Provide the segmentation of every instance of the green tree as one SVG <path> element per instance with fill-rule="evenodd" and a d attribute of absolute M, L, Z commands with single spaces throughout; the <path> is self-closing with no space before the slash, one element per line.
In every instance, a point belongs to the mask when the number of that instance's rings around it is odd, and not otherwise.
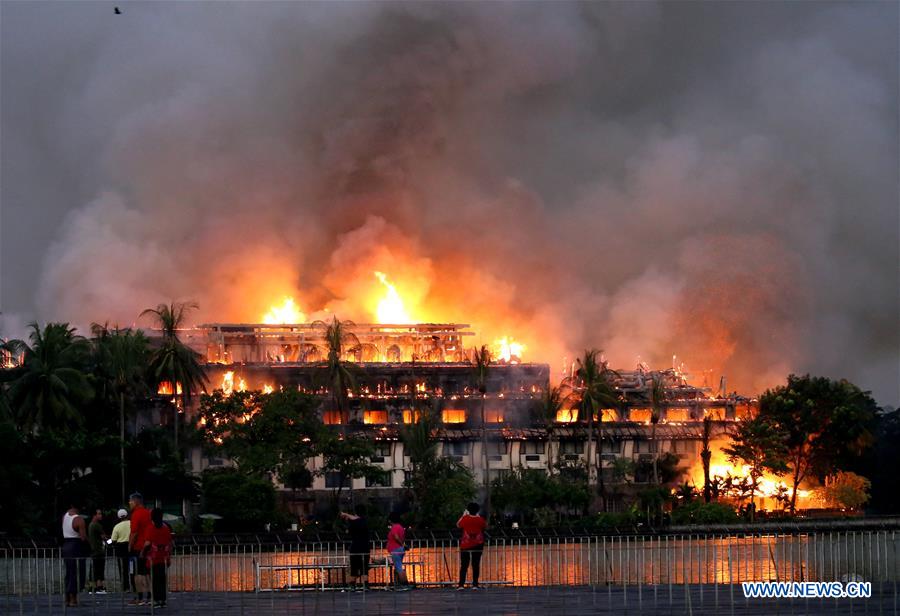
<path fill-rule="evenodd" d="M 222 526 L 230 530 L 249 532 L 263 530 L 267 523 L 277 523 L 280 519 L 277 509 L 276 493 L 271 481 L 242 473 L 235 469 L 214 469 L 204 471 L 202 478 L 202 491 L 205 511 L 223 516 Z"/>
<path fill-rule="evenodd" d="M 30 345 L 18 340 L 13 344 L 23 350 L 23 361 L 9 387 L 10 406 L 19 428 L 25 431 L 65 429 L 83 423 L 83 406 L 93 397 L 94 392 L 86 372 L 89 353 L 89 344 L 84 338 L 75 334 L 75 330 L 66 323 L 49 323 L 42 330 L 37 323 L 31 323 Z"/>
<path fill-rule="evenodd" d="M 339 478 L 338 485 L 334 493 L 335 506 L 339 506 L 341 493 L 345 487 L 350 488 L 353 479 L 362 478 L 374 481 L 380 481 L 384 479 L 387 472 L 379 466 L 371 463 L 371 459 L 376 453 L 375 442 L 371 439 L 364 436 L 350 436 L 336 435 L 332 433 L 325 433 L 320 438 L 319 449 L 323 457 L 323 464 L 318 474 L 325 476 L 330 473 L 337 473 Z M 351 490 L 351 500 L 354 495 Z"/>
<path fill-rule="evenodd" d="M 852 472 L 839 471 L 834 477 L 830 478 L 825 487 L 826 500 L 833 506 L 848 508 L 852 510 L 858 509 L 868 502 L 871 483 L 868 479 Z"/>
<path fill-rule="evenodd" d="M 547 454 L 547 467 L 552 471 L 559 453 L 554 451 L 554 441 L 559 413 L 563 409 L 565 398 L 562 387 L 552 386 L 548 378 L 544 387 L 541 398 L 536 402 L 535 411 L 536 418 L 542 423 L 548 439 Z"/>
<path fill-rule="evenodd" d="M 267 394 L 256 391 L 236 392 L 226 396 L 220 389 L 200 397 L 199 422 L 205 448 L 210 453 L 223 454 L 235 462 L 242 472 L 257 477 L 271 475 L 292 489 L 306 487 L 309 477 L 305 471 L 308 459 L 316 454 L 315 443 L 319 443 L 323 428 L 318 412 L 319 403 L 315 397 L 290 389 Z"/>
<path fill-rule="evenodd" d="M 656 440 L 656 429 L 661 417 L 665 404 L 665 398 L 666 392 L 664 379 L 659 375 L 653 375 L 649 390 L 649 400 L 651 412 L 650 418 L 651 428 L 651 434 L 650 439 L 653 458 L 653 482 L 658 485 L 660 481 L 658 466 L 658 444 Z"/>
<path fill-rule="evenodd" d="M 589 490 L 593 482 L 594 467 L 597 467 L 599 482 L 599 493 L 605 504 L 605 494 L 602 471 L 593 447 L 594 435 L 594 416 L 597 415 L 598 442 L 602 442 L 602 407 L 618 407 L 620 400 L 612 380 L 616 372 L 609 369 L 606 363 L 599 360 L 601 351 L 595 349 L 585 350 L 583 357 L 577 359 L 576 379 L 574 390 L 580 401 L 581 416 L 587 418 L 588 426 L 587 459 L 587 483 Z"/>
<path fill-rule="evenodd" d="M 318 320 L 314 324 L 324 329 L 324 336 L 327 352 L 326 358 L 323 364 L 326 379 L 333 402 L 341 416 L 341 432 L 346 435 L 346 426 L 349 420 L 348 392 L 357 390 L 356 376 L 358 372 L 358 366 L 343 359 L 346 354 L 352 354 L 358 352 L 361 347 L 358 337 L 348 329 L 354 325 L 351 321 L 339 321 L 335 316 L 330 324 Z"/>
<path fill-rule="evenodd" d="M 846 380 L 837 381 L 821 377 L 789 375 L 786 385 L 767 391 L 760 399 L 759 416 L 774 424 L 786 435 L 787 463 L 790 471 L 792 486 L 790 509 L 792 513 L 796 511 L 796 494 L 799 486 L 811 473 L 822 480 L 836 470 L 844 468 L 863 453 L 873 442 L 872 428 L 878 407 L 870 395 Z"/>
<path fill-rule="evenodd" d="M 179 389 L 181 390 L 182 404 L 186 409 L 194 391 L 206 391 L 207 376 L 201 365 L 202 356 L 182 342 L 177 332 L 185 325 L 188 311 L 198 307 L 195 303 L 173 303 L 167 304 L 159 304 L 156 308 L 143 310 L 141 316 L 151 316 L 162 333 L 162 343 L 151 352 L 149 363 L 150 373 L 156 385 L 166 380 L 171 383 L 175 450 L 179 451 L 178 437 L 180 417 L 178 402 Z"/>
<path fill-rule="evenodd" d="M 742 464 L 748 467 L 751 502 L 758 489 L 760 479 L 767 470 L 780 475 L 787 470 L 786 458 L 787 450 L 784 443 L 786 434 L 779 427 L 762 417 L 743 419 L 732 437 L 731 443 L 722 450 L 732 464 Z"/>
<path fill-rule="evenodd" d="M 491 506 L 491 489 L 489 475 L 486 428 L 485 405 L 488 378 L 492 361 L 491 352 L 485 344 L 480 347 L 473 349 L 470 361 L 473 382 L 480 395 L 481 437 L 483 484 L 485 492 L 485 500 L 484 511 L 486 516 L 490 516 Z"/>
<path fill-rule="evenodd" d="M 126 491 L 125 435 L 126 407 L 134 408 L 139 397 L 143 397 L 148 393 L 147 378 L 147 364 L 149 356 L 148 340 L 140 330 L 122 329 L 116 327 L 111 329 L 106 325 L 93 324 L 92 328 L 98 393 L 98 398 L 108 401 L 113 398 L 118 408 L 119 427 L 120 479 L 121 502 L 125 503 Z"/>
<path fill-rule="evenodd" d="M 712 496 L 712 490 L 713 486 L 710 475 L 711 459 L 712 454 L 710 446 L 711 439 L 712 421 L 711 417 L 707 416 L 703 420 L 703 424 L 701 442 L 701 450 L 700 454 L 703 470 L 704 481 L 703 488 L 703 497 L 705 503 L 710 503 Z"/>

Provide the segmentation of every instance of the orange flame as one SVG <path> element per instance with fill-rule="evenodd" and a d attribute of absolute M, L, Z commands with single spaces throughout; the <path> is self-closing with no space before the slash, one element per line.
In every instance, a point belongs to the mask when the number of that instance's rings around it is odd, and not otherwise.
<path fill-rule="evenodd" d="M 269 311 L 262 318 L 262 323 L 267 324 L 294 324 L 306 322 L 306 316 L 299 308 L 292 297 L 286 296 L 280 305 L 275 305 L 271 306 Z"/>
<path fill-rule="evenodd" d="M 492 352 L 495 359 L 499 361 L 503 361 L 509 363 L 517 363 L 521 361 L 525 345 L 517 342 L 511 337 L 505 336 L 494 341 L 492 345 Z"/>
<path fill-rule="evenodd" d="M 173 393 L 172 383 L 169 381 L 161 381 L 159 384 L 157 393 L 160 395 L 172 395 Z M 177 395 L 182 395 L 182 387 L 179 382 L 177 385 Z"/>
<path fill-rule="evenodd" d="M 385 288 L 385 294 L 378 303 L 376 310 L 376 322 L 383 324 L 407 324 L 414 323 L 414 320 L 405 307 L 404 302 L 394 285 L 388 280 L 386 275 L 379 271 L 375 271 L 374 275 Z"/>

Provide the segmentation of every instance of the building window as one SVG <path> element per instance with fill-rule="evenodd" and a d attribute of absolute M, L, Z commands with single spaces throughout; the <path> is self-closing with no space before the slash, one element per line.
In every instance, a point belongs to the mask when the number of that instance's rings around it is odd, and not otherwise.
<path fill-rule="evenodd" d="M 710 408 L 704 410 L 704 417 L 709 418 L 714 421 L 724 421 L 726 417 L 725 409 L 721 408 Z"/>
<path fill-rule="evenodd" d="M 341 412 L 336 410 L 329 411 L 325 411 L 323 414 L 323 423 L 327 425 L 339 425 L 342 423 L 341 418 Z"/>
<path fill-rule="evenodd" d="M 387 410 L 364 410 L 363 424 L 387 424 L 388 422 Z"/>
<path fill-rule="evenodd" d="M 467 441 L 455 441 L 451 442 L 445 442 L 443 445 L 443 451 L 445 456 L 461 456 L 468 455 L 470 450 L 470 443 Z"/>
<path fill-rule="evenodd" d="M 336 489 L 344 487 L 349 487 L 349 482 L 343 473 L 333 471 L 331 472 L 326 472 L 324 476 L 325 478 L 325 488 Z"/>
<path fill-rule="evenodd" d="M 375 451 L 370 460 L 373 463 L 383 463 L 391 458 L 391 443 L 383 442 L 379 442 L 375 444 Z"/>
<path fill-rule="evenodd" d="M 418 422 L 421 418 L 421 412 L 417 410 L 415 411 L 408 409 L 404 409 L 402 412 L 402 420 L 404 424 L 412 424 Z"/>
<path fill-rule="evenodd" d="M 638 454 L 648 453 L 652 453 L 653 447 L 652 449 L 653 442 L 648 440 L 635 440 L 634 443 L 634 452 Z"/>
<path fill-rule="evenodd" d="M 672 442 L 672 452 L 678 454 L 695 454 L 697 449 L 698 441 L 688 440 L 676 440 Z"/>
<path fill-rule="evenodd" d="M 628 415 L 630 421 L 634 422 L 649 423 L 651 418 L 651 413 L 650 409 L 644 408 L 631 408 Z"/>
<path fill-rule="evenodd" d="M 367 488 L 391 487 L 391 473 L 386 472 L 373 477 L 366 477 L 366 481 L 365 484 Z"/>
<path fill-rule="evenodd" d="M 503 409 L 492 408 L 494 409 L 485 409 L 484 414 L 485 419 L 485 423 L 502 423 L 504 420 Z"/>
<path fill-rule="evenodd" d="M 582 454 L 584 451 L 584 441 L 561 441 L 560 444 L 560 454 Z"/>
<path fill-rule="evenodd" d="M 622 442 L 618 440 L 606 440 L 604 439 L 601 443 L 601 453 L 606 454 L 620 454 L 622 450 Z"/>
<path fill-rule="evenodd" d="M 544 454 L 545 445 L 542 441 L 524 441 L 520 443 L 520 453 L 524 455 Z"/>
<path fill-rule="evenodd" d="M 681 422 L 691 421 L 692 418 L 690 409 L 686 408 L 668 408 L 665 412 L 666 421 Z"/>
<path fill-rule="evenodd" d="M 572 423 L 578 420 L 578 409 L 560 409 L 557 413 L 556 421 L 559 423 Z"/>
<path fill-rule="evenodd" d="M 608 408 L 601 410 L 603 422 L 614 422 L 619 421 L 619 414 L 617 410 Z"/>
<path fill-rule="evenodd" d="M 466 419 L 466 411 L 461 409 L 446 409 L 442 411 L 442 422 L 448 424 L 458 424 L 465 423 Z"/>
<path fill-rule="evenodd" d="M 507 454 L 508 450 L 508 443 L 505 441 L 489 441 L 486 443 L 487 447 L 487 456 L 495 456 L 499 457 Z"/>

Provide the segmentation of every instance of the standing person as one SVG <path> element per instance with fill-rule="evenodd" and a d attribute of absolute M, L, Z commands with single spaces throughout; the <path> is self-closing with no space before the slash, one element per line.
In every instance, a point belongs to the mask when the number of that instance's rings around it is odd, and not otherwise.
<path fill-rule="evenodd" d="M 480 564 L 483 553 L 485 540 L 484 531 L 486 527 L 486 519 L 478 514 L 480 508 L 478 503 L 473 502 L 468 504 L 462 516 L 457 523 L 457 527 L 463 530 L 460 542 L 460 569 L 458 590 L 464 589 L 468 568 L 471 561 L 472 568 L 472 590 L 479 589 Z"/>
<path fill-rule="evenodd" d="M 366 509 L 364 505 L 358 503 L 354 509 L 354 514 L 342 512 L 341 517 L 348 521 L 349 532 L 351 540 L 350 551 L 350 571 L 351 583 L 354 588 L 360 588 L 367 591 L 368 581 L 368 569 L 370 554 L 370 536 L 368 524 L 365 515 Z"/>
<path fill-rule="evenodd" d="M 86 575 L 85 544 L 87 537 L 85 522 L 78 512 L 78 507 L 72 504 L 62 518 L 62 528 L 63 540 L 62 553 L 65 565 L 65 607 L 76 607 L 78 603 L 78 593 L 83 587 Z"/>
<path fill-rule="evenodd" d="M 130 570 L 129 561 L 130 563 L 129 543 L 131 524 L 128 518 L 128 511 L 123 508 L 118 510 L 117 515 L 119 521 L 114 527 L 110 539 L 113 546 L 114 554 L 118 561 L 123 592 L 129 592 L 133 587 L 133 581 Z"/>
<path fill-rule="evenodd" d="M 403 564 L 403 560 L 405 553 L 405 529 L 400 520 L 400 515 L 396 512 L 392 512 L 389 516 L 389 530 L 387 540 L 387 550 L 392 560 L 398 585 L 397 590 L 410 590 L 408 581 Z"/>
<path fill-rule="evenodd" d="M 151 573 L 153 608 L 164 608 L 166 604 L 167 568 L 171 563 L 172 537 L 172 532 L 169 526 L 163 520 L 163 511 L 159 508 L 154 508 L 151 512 L 151 523 L 145 535 L 144 553 Z"/>
<path fill-rule="evenodd" d="M 106 594 L 105 583 L 106 535 L 102 525 L 103 514 L 101 509 L 96 509 L 94 515 L 88 528 L 88 540 L 90 548 L 92 563 L 92 573 L 91 578 L 93 586 L 91 591 L 97 594 Z"/>
<path fill-rule="evenodd" d="M 128 604 L 133 605 L 148 605 L 150 597 L 149 578 L 149 571 L 146 558 L 141 557 L 146 539 L 146 534 L 151 524 L 150 513 L 143 505 L 143 496 L 136 492 L 129 497 L 129 506 L 131 510 L 131 519 L 129 541 L 129 548 L 134 567 L 134 584 L 137 597 Z"/>

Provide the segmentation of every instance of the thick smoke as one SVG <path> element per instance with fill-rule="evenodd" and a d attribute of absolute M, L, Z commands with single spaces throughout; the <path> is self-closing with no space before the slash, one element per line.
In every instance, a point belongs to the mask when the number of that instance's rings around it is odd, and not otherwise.
<path fill-rule="evenodd" d="M 4 303 L 41 319 L 132 322 L 143 308 L 174 298 L 199 301 L 198 321 L 254 321 L 281 296 L 294 295 L 306 313 L 370 321 L 378 269 L 389 274 L 416 310 L 430 319 L 471 323 L 485 341 L 510 334 L 527 344 L 527 358 L 549 362 L 557 372 L 584 347 L 601 347 L 613 365 L 630 369 L 639 360 L 661 368 L 676 360 L 713 386 L 726 373 L 730 388 L 753 394 L 798 370 L 850 378 L 892 404 L 898 396 L 898 241 L 897 4 L 557 3 L 130 4 L 120 17 L 104 4 L 3 4 Z"/>

